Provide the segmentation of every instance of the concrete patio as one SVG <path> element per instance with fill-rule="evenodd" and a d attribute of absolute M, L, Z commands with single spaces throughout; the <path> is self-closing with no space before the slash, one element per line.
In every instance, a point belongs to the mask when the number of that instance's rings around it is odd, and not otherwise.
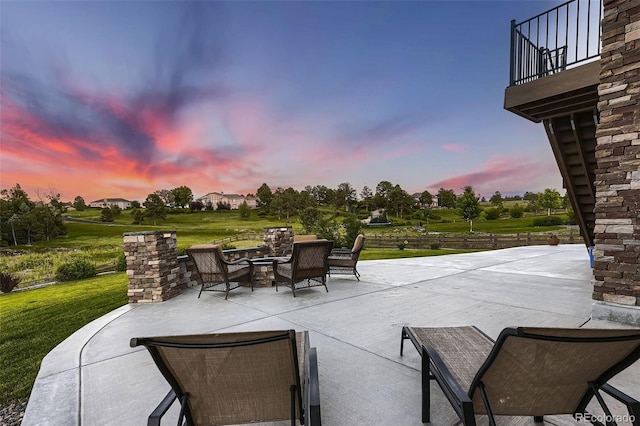
<path fill-rule="evenodd" d="M 583 245 L 533 246 L 469 254 L 358 262 L 363 281 L 357 282 L 353 276 L 334 276 L 328 281 L 329 294 L 320 287 L 300 291 L 295 299 L 289 289 L 259 288 L 252 293 L 247 287 L 233 291 L 226 302 L 220 294 L 205 293 L 198 299 L 198 288 L 193 288 L 166 302 L 124 306 L 91 323 L 68 338 L 44 358 L 22 425 L 142 425 L 169 388 L 145 349 L 128 347 L 130 338 L 138 336 L 203 333 L 265 329 L 309 330 L 311 344 L 318 350 L 323 424 L 328 425 L 420 425 L 420 358 L 409 343 L 403 357 L 398 356 L 402 325 L 429 326 L 475 325 L 495 339 L 503 327 L 517 325 L 567 327 L 624 327 L 618 324 L 591 320 L 591 272 L 587 251 Z M 453 424 L 457 419 L 441 392 L 432 384 L 435 401 L 432 408 L 432 422 L 436 425 Z M 640 399 L 640 362 L 613 379 L 612 384 Z M 544 418 L 551 424 L 576 424 L 569 415 Z M 175 424 L 177 410 L 174 406 L 167 415 L 167 424 Z M 534 424 L 531 418 L 504 421 L 510 424 Z"/>

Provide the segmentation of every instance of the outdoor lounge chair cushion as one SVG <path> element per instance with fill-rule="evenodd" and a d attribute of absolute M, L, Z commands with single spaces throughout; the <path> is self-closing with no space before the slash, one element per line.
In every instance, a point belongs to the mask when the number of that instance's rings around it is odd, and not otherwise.
<path fill-rule="evenodd" d="M 630 329 L 505 328 L 495 342 L 475 327 L 445 327 L 441 328 L 403 327 L 401 340 L 410 339 L 423 358 L 423 381 L 433 379 L 437 381 L 464 424 L 475 424 L 473 414 L 528 416 L 540 417 L 546 415 L 584 413 L 589 402 L 599 390 L 616 395 L 631 411 L 636 410 L 640 413 L 640 403 L 608 385 L 607 381 L 640 358 L 640 330 Z M 427 384 L 423 389 L 423 422 L 429 421 L 430 391 Z"/>

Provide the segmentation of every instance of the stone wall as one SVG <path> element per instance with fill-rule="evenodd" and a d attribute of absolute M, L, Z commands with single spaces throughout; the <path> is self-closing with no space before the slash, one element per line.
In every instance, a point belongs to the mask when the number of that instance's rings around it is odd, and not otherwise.
<path fill-rule="evenodd" d="M 139 303 L 163 301 L 175 296 L 181 292 L 178 283 L 178 274 L 180 269 L 177 257 L 176 231 L 163 231 L 157 232 L 150 232 L 124 233 L 124 248 L 127 264 L 127 274 L 129 279 L 128 290 L 129 303 Z"/>
<path fill-rule="evenodd" d="M 600 121 L 597 128 L 597 146 L 596 150 L 597 166 L 595 177 L 596 200 L 595 211 L 596 215 L 593 284 L 593 298 L 597 301 L 592 316 L 601 319 L 612 319 L 640 326 L 640 309 L 631 307 L 640 305 L 640 141 L 640 24 L 640 0 L 604 0 L 604 12 L 602 24 L 602 49 L 598 107 L 600 114 Z"/>
<path fill-rule="evenodd" d="M 201 279 L 195 266 L 188 256 L 177 256 L 176 231 L 162 231 L 160 232 L 137 232 L 124 234 L 124 249 L 127 262 L 127 274 L 129 279 L 128 292 L 129 303 L 138 303 L 159 302 L 167 300 L 178 295 L 184 290 L 192 287 L 201 285 Z M 266 246 L 252 248 L 228 250 L 224 251 L 226 257 L 230 261 L 246 258 L 255 259 L 269 256 L 270 248 Z M 273 269 L 266 265 L 255 265 L 254 270 L 254 286 L 270 286 L 273 278 Z"/>
<path fill-rule="evenodd" d="M 269 248 L 270 252 L 269 256 L 282 256 L 291 251 L 293 243 L 293 232 L 292 227 L 289 226 L 285 227 L 264 227 L 264 244 Z"/>

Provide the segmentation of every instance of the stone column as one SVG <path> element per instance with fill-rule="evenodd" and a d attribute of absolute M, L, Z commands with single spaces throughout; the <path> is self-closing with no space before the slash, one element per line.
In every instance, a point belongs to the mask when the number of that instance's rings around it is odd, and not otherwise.
<path fill-rule="evenodd" d="M 595 175 L 596 205 L 595 242 L 593 280 L 593 295 L 594 303 L 592 316 L 597 319 L 607 319 L 640 326 L 640 138 L 640 0 L 604 0 L 604 12 L 602 24 L 602 49 L 598 107 L 600 114 L 600 121 L 597 128 L 596 168 Z"/>
<path fill-rule="evenodd" d="M 178 283 L 179 266 L 177 252 L 176 231 L 152 231 L 150 232 L 136 232 L 124 234 L 124 250 L 127 262 L 127 274 L 129 279 L 128 292 L 129 303 L 138 303 L 159 302 L 167 300 L 181 293 Z"/>
<path fill-rule="evenodd" d="M 264 227 L 264 243 L 269 249 L 269 256 L 282 256 L 287 252 L 291 250 L 293 243 L 293 234 L 292 227 L 288 226 L 284 227 Z"/>

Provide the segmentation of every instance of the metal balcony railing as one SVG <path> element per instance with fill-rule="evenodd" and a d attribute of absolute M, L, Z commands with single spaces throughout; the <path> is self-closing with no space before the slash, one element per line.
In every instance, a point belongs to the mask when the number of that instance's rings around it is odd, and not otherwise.
<path fill-rule="evenodd" d="M 571 0 L 516 25 L 516 20 L 511 21 L 510 86 L 521 84 L 552 74 L 562 71 L 575 65 L 599 57 L 601 49 L 601 22 L 603 10 L 602 0 Z"/>

